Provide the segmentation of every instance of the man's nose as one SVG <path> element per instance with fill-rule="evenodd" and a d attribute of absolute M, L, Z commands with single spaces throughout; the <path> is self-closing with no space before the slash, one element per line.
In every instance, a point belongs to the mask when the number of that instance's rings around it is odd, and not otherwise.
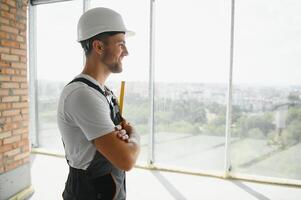
<path fill-rule="evenodd" d="M 128 56 L 129 54 L 129 53 L 126 46 L 124 46 L 123 51 L 124 56 Z"/>

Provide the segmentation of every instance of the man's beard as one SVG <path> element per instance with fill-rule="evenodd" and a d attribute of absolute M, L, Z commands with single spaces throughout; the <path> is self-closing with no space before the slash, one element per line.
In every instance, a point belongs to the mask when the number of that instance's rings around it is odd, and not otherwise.
<path fill-rule="evenodd" d="M 122 63 L 117 61 L 118 62 L 110 63 L 110 60 L 114 59 L 108 54 L 110 53 L 105 53 L 103 57 L 103 63 L 107 65 L 109 70 L 110 70 L 111 73 L 121 73 L 123 69 L 122 68 Z"/>
<path fill-rule="evenodd" d="M 121 73 L 122 71 L 122 64 L 120 63 L 112 63 L 110 64 L 105 64 L 107 65 L 109 70 L 113 73 Z"/>

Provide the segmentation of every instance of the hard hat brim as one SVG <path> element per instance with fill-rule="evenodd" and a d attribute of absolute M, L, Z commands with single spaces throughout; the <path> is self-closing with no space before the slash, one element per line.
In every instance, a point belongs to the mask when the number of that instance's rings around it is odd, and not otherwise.
<path fill-rule="evenodd" d="M 136 35 L 134 31 L 127 30 L 125 33 L 126 38 L 127 37 L 131 37 Z"/>
<path fill-rule="evenodd" d="M 120 31 L 125 33 L 125 37 L 131 37 L 136 35 L 134 31 L 127 30 L 125 31 Z M 79 42 L 89 39 L 89 38 L 84 39 L 86 38 L 84 38 L 76 41 Z M 110 31 L 105 31 L 102 33 L 108 32 L 112 32 Z M 91 38 L 94 36 L 90 37 Z"/>

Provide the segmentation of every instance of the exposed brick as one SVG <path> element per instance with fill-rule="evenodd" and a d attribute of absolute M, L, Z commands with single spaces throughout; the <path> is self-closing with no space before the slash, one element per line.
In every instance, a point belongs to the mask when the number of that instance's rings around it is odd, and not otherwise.
<path fill-rule="evenodd" d="M 22 23 L 16 22 L 18 21 L 11 20 L 10 25 L 12 27 L 16 28 L 20 31 L 26 30 L 26 25 Z"/>
<path fill-rule="evenodd" d="M 25 40 L 25 38 L 21 36 L 17 35 L 16 40 L 19 42 L 24 42 Z"/>
<path fill-rule="evenodd" d="M 1 75 L 0 73 L 0 81 L 10 81 L 10 76 L 8 75 Z"/>
<path fill-rule="evenodd" d="M 6 145 L 4 145 L 0 146 L 0 153 L 6 152 L 12 149 L 13 148 L 12 145 L 8 144 Z"/>
<path fill-rule="evenodd" d="M 19 127 L 23 127 L 24 128 L 29 126 L 28 122 L 26 121 L 20 121 L 19 123 Z"/>
<path fill-rule="evenodd" d="M 7 95 L 9 94 L 9 90 L 8 89 L 0 89 L 0 96 Z M 1 105 L 1 104 L 0 105 Z M 1 106 L 0 106 L 1 107 Z"/>
<path fill-rule="evenodd" d="M 17 142 L 15 142 L 11 144 L 13 149 L 21 147 L 22 140 L 21 140 Z M 20 137 L 21 137 L 21 136 L 20 135 Z"/>
<path fill-rule="evenodd" d="M 20 148 L 16 148 L 16 149 L 11 150 L 4 153 L 4 156 L 10 156 L 8 157 L 14 156 L 22 151 L 21 150 Z"/>
<path fill-rule="evenodd" d="M 4 128 L 7 124 L 12 122 L 12 118 L 10 116 L 6 117 L 2 116 L 4 117 L 1 117 L 0 121 L 2 121 L 3 122 L 2 127 Z M 5 129 L 6 132 L 8 129 Z M 1 115 L 3 114 L 1 113 L 0 113 Z"/>
<path fill-rule="evenodd" d="M 14 103 L 12 104 L 12 108 L 27 108 L 28 106 L 28 102 L 17 102 L 19 103 Z"/>
<path fill-rule="evenodd" d="M 14 110 L 6 110 L 2 112 L 2 114 L 4 117 L 18 115 L 16 114 L 20 114 L 20 110 L 16 109 Z"/>
<path fill-rule="evenodd" d="M 21 83 L 21 88 L 28 88 L 28 86 L 27 82 L 25 83 Z"/>
<path fill-rule="evenodd" d="M 29 139 L 27 138 L 23 140 L 19 142 L 18 148 L 19 147 L 28 145 L 29 147 Z"/>
<path fill-rule="evenodd" d="M 14 169 L 21 165 L 22 163 L 22 161 L 20 160 L 16 160 L 16 161 L 5 165 L 4 167 L 5 169 L 3 170 L 8 171 L 9 171 Z"/>
<path fill-rule="evenodd" d="M 14 89 L 13 92 L 14 95 L 26 95 L 28 93 L 27 89 Z"/>
<path fill-rule="evenodd" d="M 12 8 L 10 8 L 10 13 L 16 14 L 17 10 L 18 9 Z"/>
<path fill-rule="evenodd" d="M 7 40 L 2 40 L 0 41 L 1 43 L 0 47 L 1 46 L 10 47 L 19 48 L 20 45 L 19 42 Z"/>
<path fill-rule="evenodd" d="M 0 25 L 0 30 L 6 32 L 17 34 L 19 33 L 19 32 L 18 28 L 16 28 L 11 26 L 5 25 Z"/>
<path fill-rule="evenodd" d="M 16 55 L 20 55 L 27 56 L 27 54 L 26 50 L 15 49 L 11 49 L 11 53 Z"/>
<path fill-rule="evenodd" d="M 21 139 L 20 135 L 16 135 L 8 138 L 6 138 L 3 140 L 3 144 L 8 144 L 20 141 Z"/>
<path fill-rule="evenodd" d="M 2 102 L 18 102 L 20 98 L 19 96 L 4 96 L 6 97 L 2 97 Z"/>
<path fill-rule="evenodd" d="M 0 9 L 5 11 L 9 11 L 9 6 L 1 2 L 0 5 Z"/>
<path fill-rule="evenodd" d="M 29 156 L 29 152 L 26 152 L 19 154 L 14 157 L 14 160 L 19 160 L 25 158 Z"/>
<path fill-rule="evenodd" d="M 11 63 L 7 61 L 2 61 L 0 58 L 0 67 L 10 67 L 11 65 Z M 3 75 L 4 71 L 1 69 L 0 70 L 0 71 Z"/>
<path fill-rule="evenodd" d="M 19 135 L 24 133 L 28 133 L 28 128 L 26 127 L 27 128 L 22 128 L 14 130 L 13 131 L 13 135 Z"/>
<path fill-rule="evenodd" d="M 23 115 L 19 114 L 21 115 L 12 116 L 12 121 L 15 122 L 23 120 Z"/>
<path fill-rule="evenodd" d="M 2 23 L 4 25 L 9 25 L 10 23 L 9 19 L 4 18 L 0 16 L 0 23 Z M 0 34 L 3 40 L 4 38 L 7 39 L 9 38 L 9 34 L 7 33 L 7 35 Z M 5 33 L 6 33 L 6 32 L 0 31 L 0 32 Z"/>
<path fill-rule="evenodd" d="M 27 0 L 22 0 L 22 6 L 23 4 L 22 9 L 22 10 L 27 11 L 27 7 L 29 3 L 29 1 Z"/>
<path fill-rule="evenodd" d="M 29 157 L 30 146 L 28 136 L 29 132 L 28 121 L 28 94 L 27 71 L 27 8 L 28 0 L 22 0 L 18 1 L 14 0 L 0 0 L 0 173 L 2 173 L 13 169 L 25 163 L 30 162 Z"/>
<path fill-rule="evenodd" d="M 26 44 L 22 44 L 21 42 L 20 47 L 22 49 L 27 49 L 27 45 Z"/>
<path fill-rule="evenodd" d="M 7 11 L 1 10 L 0 12 L 0 16 L 4 16 L 3 17 L 15 20 L 15 16 L 16 17 L 14 14 L 10 13 Z"/>
<path fill-rule="evenodd" d="M 25 56 L 20 56 L 20 58 L 21 62 L 26 63 L 27 61 L 27 57 Z"/>
<path fill-rule="evenodd" d="M 18 10 L 17 15 L 22 17 L 26 17 L 27 16 L 27 12 L 23 10 Z"/>
<path fill-rule="evenodd" d="M 7 131 L 5 132 L 1 132 L 0 135 L 0 139 L 3 139 L 11 136 L 12 135 L 11 131 Z"/>
<path fill-rule="evenodd" d="M 17 68 L 26 69 L 27 66 L 26 63 L 14 62 L 12 62 L 11 65 L 12 67 Z"/>
<path fill-rule="evenodd" d="M 16 0 L 3 0 L 5 3 L 15 8 L 16 6 Z"/>
<path fill-rule="evenodd" d="M 27 25 L 27 19 L 25 18 L 19 18 L 19 22 Z"/>
<path fill-rule="evenodd" d="M 19 88 L 20 84 L 19 86 L 19 83 L 9 82 L 3 82 L 5 83 L 1 83 L 1 88 Z"/>
<path fill-rule="evenodd" d="M 15 55 L 7 54 L 1 54 L 1 58 L 2 60 L 11 61 L 19 61 L 19 56 Z"/>
<path fill-rule="evenodd" d="M 26 82 L 27 81 L 27 77 L 21 76 L 12 76 L 11 80 L 14 82 Z"/>
<path fill-rule="evenodd" d="M 0 49 L 0 53 L 9 53 L 9 48 L 5 47 L 2 47 L 1 45 Z M 0 38 L 1 36 L 1 31 L 0 33 Z"/>
<path fill-rule="evenodd" d="M 1 70 L 0 68 L 0 73 L 5 74 L 11 74 L 9 75 L 15 74 L 16 70 L 9 68 L 2 68 Z M 0 67 L 2 64 L 3 63 L 0 63 Z"/>
<path fill-rule="evenodd" d="M 23 165 L 24 164 L 31 162 L 30 161 L 30 157 L 29 156 L 25 158 L 22 160 Z M 29 152 L 29 147 L 28 150 Z"/>
<path fill-rule="evenodd" d="M 28 114 L 28 108 L 24 109 L 21 109 L 21 113 L 24 114 Z"/>
<path fill-rule="evenodd" d="M 6 40 L 10 39 L 10 35 L 12 35 L 7 32 L 1 31 L 0 32 L 0 38 L 3 39 L 8 39 Z"/>
<path fill-rule="evenodd" d="M 19 123 L 13 122 L 9 122 L 11 123 L 7 123 L 3 126 L 3 130 L 6 131 L 16 129 L 19 127 Z"/>
<path fill-rule="evenodd" d="M 28 114 L 20 114 L 22 115 L 13 116 L 12 119 L 13 122 L 23 121 L 27 121 L 25 122 L 28 123 Z"/>
<path fill-rule="evenodd" d="M 21 139 L 24 140 L 27 138 L 28 138 L 28 133 L 23 133 Z"/>
<path fill-rule="evenodd" d="M 19 69 L 14 69 L 14 74 L 16 75 L 20 75 L 21 74 L 21 70 Z"/>
<path fill-rule="evenodd" d="M 19 74 L 23 75 L 27 75 L 27 70 L 20 70 L 20 73 Z"/>
<path fill-rule="evenodd" d="M 28 102 L 28 95 L 24 95 L 26 96 L 21 96 L 21 101 L 25 101 Z"/>
<path fill-rule="evenodd" d="M 20 31 L 19 35 L 26 37 L 27 36 L 26 31 L 25 29 L 24 31 Z"/>
<path fill-rule="evenodd" d="M 4 110 L 9 109 L 12 107 L 11 103 L 0 103 L 0 110 Z"/>

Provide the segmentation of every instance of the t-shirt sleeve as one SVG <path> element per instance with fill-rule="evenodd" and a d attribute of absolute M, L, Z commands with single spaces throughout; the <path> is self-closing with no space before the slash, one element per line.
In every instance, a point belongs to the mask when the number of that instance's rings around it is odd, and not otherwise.
<path fill-rule="evenodd" d="M 113 131 L 115 126 L 110 117 L 110 110 L 109 105 L 105 98 L 100 97 L 100 95 L 95 92 L 93 88 L 82 87 L 78 89 L 71 94 L 66 100 L 65 104 L 66 106 L 65 111 L 67 111 L 71 119 L 73 119 L 76 125 L 82 130 L 86 137 L 89 141 L 102 136 Z"/>

